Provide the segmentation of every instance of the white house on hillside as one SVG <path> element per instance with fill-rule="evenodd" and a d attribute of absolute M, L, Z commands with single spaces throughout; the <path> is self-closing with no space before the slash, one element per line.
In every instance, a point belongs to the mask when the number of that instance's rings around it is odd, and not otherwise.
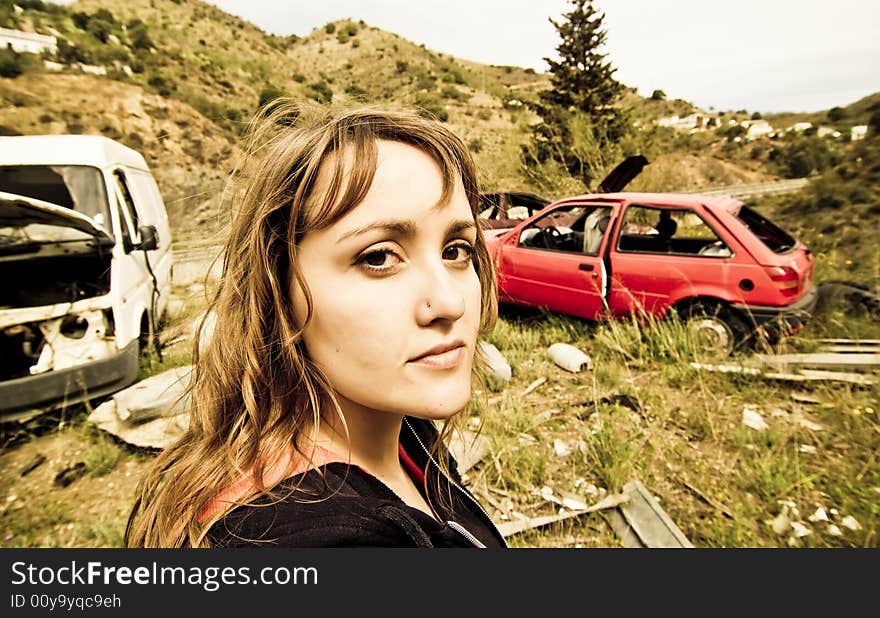
<path fill-rule="evenodd" d="M 754 120 L 749 123 L 746 137 L 751 140 L 761 137 L 773 134 L 775 130 L 767 120 Z"/>
<path fill-rule="evenodd" d="M 852 141 L 856 141 L 865 138 L 868 129 L 867 125 L 856 125 L 851 128 L 850 136 Z"/>
<path fill-rule="evenodd" d="M 57 37 L 30 33 L 12 29 L 0 28 L 0 48 L 5 48 L 9 47 L 18 52 L 38 54 L 46 50 L 53 53 L 57 52 Z"/>

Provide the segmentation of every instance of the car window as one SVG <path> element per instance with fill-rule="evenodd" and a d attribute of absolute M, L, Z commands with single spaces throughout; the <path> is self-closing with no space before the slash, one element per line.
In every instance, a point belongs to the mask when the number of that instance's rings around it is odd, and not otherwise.
<path fill-rule="evenodd" d="M 789 234 L 752 208 L 743 205 L 736 214 L 737 218 L 770 249 L 776 253 L 783 253 L 793 248 L 797 242 L 794 237 Z"/>
<path fill-rule="evenodd" d="M 496 215 L 499 202 L 499 197 L 497 193 L 480 193 L 480 199 L 482 211 L 480 212 L 479 217 L 485 219 L 489 219 Z"/>
<path fill-rule="evenodd" d="M 527 207 L 523 206 L 515 206 L 508 209 L 507 214 L 507 218 L 514 220 L 524 220 L 530 217 L 530 213 Z"/>
<path fill-rule="evenodd" d="M 528 214 L 525 218 L 537 213 L 549 204 L 549 200 L 544 199 L 537 196 L 521 194 L 511 194 L 509 197 L 509 212 L 514 207 L 523 207 Z"/>
<path fill-rule="evenodd" d="M 642 205 L 631 205 L 625 210 L 622 228 L 618 241 L 617 249 L 621 252 L 686 255 L 709 257 L 730 257 L 733 253 L 710 225 L 696 212 L 689 208 L 665 208 Z"/>
<path fill-rule="evenodd" d="M 518 243 L 520 247 L 580 254 L 597 255 L 608 226 L 612 209 L 604 206 L 569 206 L 555 209 L 536 220 L 522 231 Z"/>

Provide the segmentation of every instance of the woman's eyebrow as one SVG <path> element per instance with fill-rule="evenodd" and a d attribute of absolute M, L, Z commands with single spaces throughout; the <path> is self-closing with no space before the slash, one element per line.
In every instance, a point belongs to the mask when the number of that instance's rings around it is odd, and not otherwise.
<path fill-rule="evenodd" d="M 386 220 L 375 222 L 343 233 L 336 241 L 341 242 L 352 237 L 361 235 L 375 230 L 385 231 L 404 238 L 411 238 L 415 236 L 417 232 L 417 225 L 415 221 L 411 220 Z M 471 220 L 462 220 L 453 220 L 447 225 L 445 235 L 449 236 L 463 232 L 476 227 L 475 223 Z"/>
<path fill-rule="evenodd" d="M 381 220 L 346 232 L 337 239 L 337 242 L 341 242 L 349 238 L 367 233 L 375 230 L 386 231 L 402 237 L 411 237 L 416 235 L 416 223 L 411 220 Z"/>

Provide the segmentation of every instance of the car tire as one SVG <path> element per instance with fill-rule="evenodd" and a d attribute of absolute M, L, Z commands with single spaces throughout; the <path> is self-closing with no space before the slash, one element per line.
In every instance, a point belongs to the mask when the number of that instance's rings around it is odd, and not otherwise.
<path fill-rule="evenodd" d="M 720 303 L 711 303 L 697 302 L 689 305 L 683 314 L 685 326 L 700 354 L 714 358 L 726 358 L 736 351 L 743 349 L 749 342 L 751 338 L 747 323 L 730 308 Z"/>

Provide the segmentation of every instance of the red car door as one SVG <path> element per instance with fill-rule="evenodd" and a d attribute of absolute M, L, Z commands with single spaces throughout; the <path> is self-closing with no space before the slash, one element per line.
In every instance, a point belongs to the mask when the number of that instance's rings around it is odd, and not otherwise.
<path fill-rule="evenodd" d="M 688 206 L 644 204 L 628 204 L 623 213 L 621 228 L 617 241 L 610 251 L 611 269 L 611 293 L 609 302 L 611 313 L 618 316 L 630 313 L 662 316 L 677 299 L 702 296 L 728 298 L 730 289 L 737 287 L 730 281 L 737 259 L 733 252 L 738 245 L 710 225 L 705 217 L 697 210 Z"/>
<path fill-rule="evenodd" d="M 607 277 L 602 258 L 607 245 L 613 211 L 611 205 L 566 204 L 518 226 L 502 243 L 498 253 L 497 266 L 500 298 L 504 302 L 537 307 L 594 320 L 604 312 L 604 298 L 607 287 Z"/>

